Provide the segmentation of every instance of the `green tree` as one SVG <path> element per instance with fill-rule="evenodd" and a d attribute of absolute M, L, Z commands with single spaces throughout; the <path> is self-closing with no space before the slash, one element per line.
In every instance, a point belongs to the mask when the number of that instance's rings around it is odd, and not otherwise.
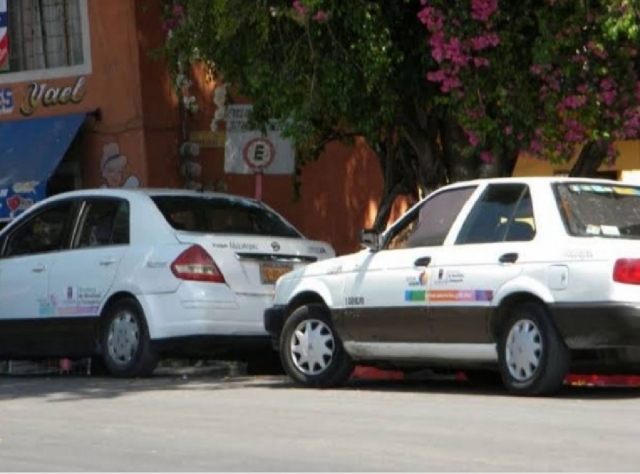
<path fill-rule="evenodd" d="M 423 193 L 449 182 L 479 177 L 510 176 L 520 153 L 527 152 L 555 163 L 567 162 L 577 148 L 583 150 L 572 174 L 590 174 L 608 157 L 613 160 L 613 141 L 637 137 L 640 127 L 637 66 L 638 4 L 631 0 L 422 0 L 175 0 L 166 4 L 168 38 L 163 51 L 179 72 L 191 62 L 204 62 L 215 76 L 232 85 L 230 94 L 250 98 L 254 106 L 253 122 L 264 129 L 272 118 L 284 125 L 284 133 L 295 141 L 299 155 L 298 169 L 319 156 L 328 142 L 363 137 L 378 157 L 385 183 L 375 227 L 385 226 L 393 202 L 398 195 Z"/>

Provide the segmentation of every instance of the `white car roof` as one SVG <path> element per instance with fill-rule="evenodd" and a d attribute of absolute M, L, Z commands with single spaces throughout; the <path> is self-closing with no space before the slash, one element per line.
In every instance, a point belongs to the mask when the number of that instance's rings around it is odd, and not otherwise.
<path fill-rule="evenodd" d="M 442 188 L 462 187 L 471 184 L 475 184 L 479 185 L 484 184 L 512 183 L 514 182 L 528 184 L 561 183 L 597 183 L 613 185 L 634 185 L 629 183 L 623 183 L 619 181 L 597 178 L 568 177 L 560 176 L 545 176 L 543 177 L 516 177 L 494 178 L 487 178 L 457 182 L 446 186 Z"/>
<path fill-rule="evenodd" d="M 204 192 L 182 189 L 160 188 L 96 188 L 94 189 L 85 189 L 66 192 L 52 196 L 49 200 L 72 198 L 95 197 L 116 197 L 132 199 L 142 196 L 147 196 L 151 197 L 156 196 L 195 197 L 205 197 L 210 198 L 214 197 L 230 199 L 235 199 L 253 203 L 258 202 L 254 199 L 242 196 L 223 193 Z"/>

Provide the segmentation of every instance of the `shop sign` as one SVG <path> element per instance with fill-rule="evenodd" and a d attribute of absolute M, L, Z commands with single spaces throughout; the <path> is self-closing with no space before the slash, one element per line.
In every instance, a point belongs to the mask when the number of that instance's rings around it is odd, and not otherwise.
<path fill-rule="evenodd" d="M 83 76 L 77 78 L 74 84 L 61 87 L 51 87 L 44 83 L 39 83 L 33 82 L 28 87 L 28 93 L 23 102 L 20 108 L 20 112 L 26 116 L 32 115 L 40 106 L 49 107 L 61 105 L 80 103 L 84 99 L 86 78 Z"/>
<path fill-rule="evenodd" d="M 12 89 L 6 88 L 4 89 L 0 89 L 0 115 L 5 115 L 13 113 L 14 107 L 13 94 Z"/>
<path fill-rule="evenodd" d="M 37 202 L 43 200 L 46 195 L 46 183 L 34 181 L 16 183 L 12 186 L 0 188 L 0 221 L 5 221 L 13 219 L 17 217 Z"/>
<path fill-rule="evenodd" d="M 225 144 L 225 135 L 223 132 L 203 131 L 192 131 L 189 135 L 189 140 L 190 142 L 198 144 L 200 148 L 224 148 Z"/>
<path fill-rule="evenodd" d="M 265 136 L 260 131 L 248 129 L 248 120 L 252 105 L 230 105 L 227 109 L 226 140 L 225 145 L 225 162 L 224 169 L 226 173 L 239 174 L 250 174 L 289 175 L 294 173 L 295 161 L 295 150 L 291 140 L 282 137 L 278 123 L 273 122 Z"/>

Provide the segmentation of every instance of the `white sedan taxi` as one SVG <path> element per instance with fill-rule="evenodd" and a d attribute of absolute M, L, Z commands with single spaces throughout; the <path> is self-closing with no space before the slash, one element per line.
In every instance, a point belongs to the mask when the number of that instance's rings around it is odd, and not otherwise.
<path fill-rule="evenodd" d="M 142 376 L 152 374 L 160 355 L 188 356 L 204 354 L 229 359 L 259 359 L 272 350 L 268 333 L 264 330 L 262 317 L 264 309 L 271 305 L 275 281 L 285 273 L 336 254 L 329 244 L 306 239 L 281 216 L 261 202 L 229 195 L 173 190 L 100 189 L 64 193 L 42 201 L 10 223 L 0 234 L 0 358 L 88 357 L 100 355 L 108 372 L 116 376 Z"/>
<path fill-rule="evenodd" d="M 640 188 L 613 181 L 564 178 L 507 178 L 462 182 L 444 187 L 419 202 L 380 236 L 371 231 L 362 231 L 363 251 L 315 263 L 282 276 L 276 286 L 274 306 L 265 311 L 264 323 L 278 349 L 286 372 L 299 384 L 317 387 L 337 386 L 348 380 L 354 364 L 402 369 L 464 370 L 471 374 L 497 374 L 512 394 L 541 395 L 556 393 L 568 373 L 640 373 Z"/>

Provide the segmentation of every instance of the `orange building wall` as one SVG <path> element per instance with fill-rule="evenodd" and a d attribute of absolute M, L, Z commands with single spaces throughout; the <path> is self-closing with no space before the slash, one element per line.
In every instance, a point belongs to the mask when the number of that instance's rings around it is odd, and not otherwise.
<path fill-rule="evenodd" d="M 177 102 L 165 62 L 152 58 L 151 52 L 163 44 L 165 34 L 162 30 L 159 2 L 128 0 L 88 0 L 92 69 L 86 76 L 81 103 L 40 107 L 28 118 L 19 112 L 31 82 L 4 84 L 0 75 L 0 87 L 12 89 L 15 105 L 12 114 L 0 115 L 0 124 L 5 121 L 101 110 L 101 121 L 89 119 L 80 135 L 82 187 L 95 187 L 107 185 L 106 175 L 110 175 L 111 184 L 121 186 L 133 178 L 141 186 L 164 187 L 181 187 L 184 181 L 180 174 L 178 115 Z M 302 198 L 294 203 L 292 178 L 287 176 L 264 176 L 263 200 L 287 218 L 308 237 L 330 241 L 340 254 L 358 250 L 358 229 L 371 225 L 382 186 L 382 179 L 377 161 L 363 144 L 359 143 L 354 148 L 331 144 L 319 161 L 306 167 L 302 175 Z M 202 150 L 199 160 L 203 169 L 202 182 L 224 181 L 228 192 L 246 196 L 254 196 L 254 178 L 250 176 L 226 175 L 223 170 L 224 152 L 222 148 Z M 207 81 L 203 69 L 196 68 L 193 78 L 201 112 L 189 120 L 189 130 L 208 130 L 215 109 L 212 100 L 213 84 Z M 102 158 L 117 151 L 127 159 L 122 174 L 103 173 Z M 50 87 L 62 87 L 74 84 L 78 77 L 70 75 L 64 78 L 40 81 Z"/>
<path fill-rule="evenodd" d="M 554 172 L 569 171 L 577 158 L 577 153 L 566 165 L 553 165 L 546 161 L 536 159 L 526 155 L 522 155 L 519 159 L 513 174 L 515 176 L 549 176 L 554 174 Z M 627 141 L 617 142 L 615 146 L 619 154 L 618 158 L 611 166 L 607 164 L 600 167 L 600 171 L 607 171 L 616 170 L 621 173 L 627 170 L 640 169 L 640 141 L 636 140 L 632 141 Z"/>
<path fill-rule="evenodd" d="M 359 229 L 372 225 L 382 187 L 382 177 L 377 160 L 365 144 L 357 143 L 355 147 L 347 147 L 333 142 L 317 162 L 307 165 L 302 172 L 301 198 L 295 203 L 293 189 L 293 178 L 289 176 L 263 176 L 263 201 L 280 213 L 309 238 L 330 241 L 339 254 L 358 250 Z M 180 186 L 183 181 L 179 174 L 180 160 L 177 154 L 179 131 L 177 101 L 164 63 L 150 58 L 147 52 L 162 46 L 165 36 L 160 27 L 160 10 L 156 4 L 146 4 L 137 9 L 138 38 L 140 54 L 141 88 L 144 109 L 148 170 L 147 179 L 150 186 Z M 253 176 L 224 174 L 224 148 L 202 148 L 196 161 L 202 166 L 202 176 L 199 181 L 205 184 L 223 181 L 229 193 L 251 197 L 255 197 L 255 180 Z M 188 119 L 188 131 L 208 131 L 215 111 L 213 100 L 214 83 L 207 79 L 205 69 L 194 66 L 190 78 L 194 84 L 190 92 L 197 97 L 199 112 Z M 399 200 L 392 216 L 397 217 L 406 207 L 406 202 Z M 220 126 L 224 132 L 224 123 Z"/>
<path fill-rule="evenodd" d="M 91 111 L 100 108 L 103 120 L 95 122 L 90 118 L 80 137 L 82 153 L 81 167 L 84 187 L 95 187 L 105 184 L 100 167 L 105 145 L 116 143 L 121 154 L 127 157 L 127 163 L 123 171 L 123 181 L 133 175 L 145 184 L 147 172 L 144 147 L 142 98 L 139 93 L 139 58 L 136 43 L 136 25 L 134 21 L 134 0 L 103 1 L 99 0 L 88 0 L 88 7 L 90 29 L 92 72 L 84 77 L 83 98 L 78 104 L 39 106 L 33 114 L 26 116 L 20 112 L 20 107 L 27 98 L 30 83 L 34 82 L 52 87 L 72 86 L 79 77 L 73 76 L 57 79 L 37 80 L 20 83 L 4 84 L 0 75 L 0 87 L 12 89 L 15 104 L 13 113 L 0 116 L 0 126 L 3 121 L 16 120 Z"/>

